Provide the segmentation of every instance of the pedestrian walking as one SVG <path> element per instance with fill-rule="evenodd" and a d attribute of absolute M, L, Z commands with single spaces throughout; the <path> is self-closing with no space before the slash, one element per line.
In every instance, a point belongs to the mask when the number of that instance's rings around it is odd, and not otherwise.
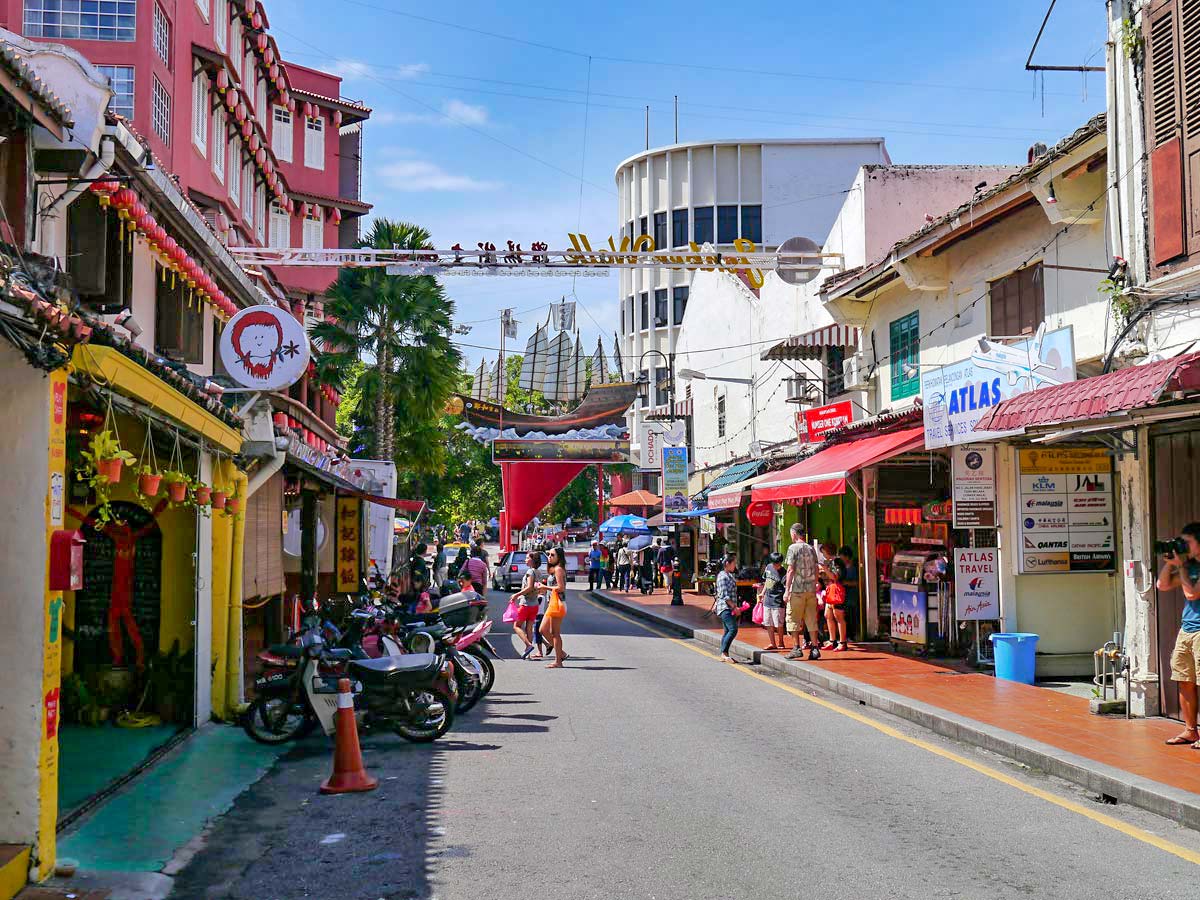
<path fill-rule="evenodd" d="M 542 620 L 541 633 L 543 638 L 555 651 L 555 660 L 546 668 L 561 668 L 568 657 L 563 648 L 562 633 L 562 624 L 567 611 L 564 597 L 566 581 L 565 559 L 562 549 L 556 548 L 551 550 L 548 562 L 549 571 L 545 586 L 549 592 L 546 610 Z"/>
<path fill-rule="evenodd" d="M 446 543 L 443 534 L 439 534 L 434 567 L 434 573 L 436 580 L 436 585 L 440 588 L 446 581 L 449 574 L 449 561 L 448 556 L 449 552 L 446 547 Z"/>
<path fill-rule="evenodd" d="M 589 590 L 594 590 L 598 587 L 602 587 L 602 555 L 599 548 L 599 542 L 594 539 L 591 543 L 591 549 L 588 555 L 588 570 Z"/>
<path fill-rule="evenodd" d="M 514 598 L 518 604 L 517 616 L 513 624 L 514 631 L 526 645 L 521 658 L 526 659 L 536 650 L 538 645 L 534 634 L 534 625 L 537 619 L 544 594 L 541 584 L 541 555 L 536 550 L 528 554 L 526 567 L 522 580 L 522 586 Z"/>
<path fill-rule="evenodd" d="M 724 631 L 720 647 L 722 661 L 731 663 L 736 662 L 729 654 L 729 650 L 738 633 L 737 586 L 734 572 L 737 567 L 736 557 L 732 554 L 727 554 L 723 560 L 723 568 L 716 578 L 714 609 L 723 623 Z"/>
<path fill-rule="evenodd" d="M 673 545 L 664 539 L 660 539 L 660 545 L 656 554 L 656 562 L 658 569 L 658 586 L 669 585 L 668 579 L 672 570 L 675 557 L 675 551 Z"/>
<path fill-rule="evenodd" d="M 801 659 L 807 646 L 810 661 L 820 658 L 816 589 L 817 563 L 816 551 L 804 540 L 803 526 L 796 522 L 790 529 L 792 541 L 786 555 L 787 573 L 785 592 L 788 602 L 786 620 L 788 631 L 794 636 L 794 648 L 787 658 L 792 659 Z M 807 629 L 808 641 L 802 641 L 801 629 Z"/>
<path fill-rule="evenodd" d="M 840 558 L 833 557 L 826 566 L 825 613 L 829 639 L 821 648 L 837 652 L 846 651 L 848 647 L 846 619 L 845 615 L 846 591 L 844 586 L 841 582 L 844 572 L 843 564 Z"/>
<path fill-rule="evenodd" d="M 460 547 L 453 562 L 451 563 L 450 568 L 451 577 L 457 580 L 462 572 L 463 572 L 468 560 L 468 553 L 466 547 Z"/>
<path fill-rule="evenodd" d="M 627 545 L 622 541 L 619 545 L 616 555 L 617 589 L 624 592 L 628 592 L 630 588 L 630 576 L 632 565 L 632 557 Z"/>
<path fill-rule="evenodd" d="M 485 594 L 488 581 L 489 571 L 488 565 L 484 558 L 482 548 L 476 547 L 472 551 L 465 564 L 465 571 L 469 574 L 475 591 L 481 595 Z"/>
<path fill-rule="evenodd" d="M 783 567 L 783 556 L 778 553 L 773 553 L 768 556 L 767 564 L 764 571 L 764 582 L 760 599 L 763 604 L 763 626 L 767 629 L 769 641 L 766 650 L 786 649 L 785 612 L 785 586 L 786 574 Z"/>

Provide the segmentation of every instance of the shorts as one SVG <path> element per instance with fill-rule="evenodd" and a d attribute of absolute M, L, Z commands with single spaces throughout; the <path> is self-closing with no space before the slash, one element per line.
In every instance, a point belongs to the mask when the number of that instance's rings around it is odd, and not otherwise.
<path fill-rule="evenodd" d="M 782 607 L 778 608 L 763 607 L 763 625 L 768 626 L 783 627 L 785 619 L 785 611 Z"/>
<path fill-rule="evenodd" d="M 1178 634 L 1176 642 L 1170 659 L 1171 671 L 1171 680 L 1178 682 L 1196 683 L 1198 670 L 1200 670 L 1200 632 L 1185 632 L 1181 629 Z"/>
<path fill-rule="evenodd" d="M 793 593 L 789 595 L 786 619 L 788 632 L 794 635 L 798 634 L 802 624 L 809 633 L 810 639 L 816 640 L 818 629 L 817 602 L 815 592 Z"/>
<path fill-rule="evenodd" d="M 519 605 L 518 608 L 515 622 L 521 623 L 532 622 L 537 618 L 539 611 L 539 605 Z"/>

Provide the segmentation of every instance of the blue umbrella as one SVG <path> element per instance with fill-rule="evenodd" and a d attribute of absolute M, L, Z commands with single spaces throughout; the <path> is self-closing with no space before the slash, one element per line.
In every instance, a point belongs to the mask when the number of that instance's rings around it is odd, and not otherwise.
<path fill-rule="evenodd" d="M 600 526 L 600 532 L 607 537 L 622 535 L 651 535 L 651 530 L 644 517 L 628 514 L 611 517 Z"/>
<path fill-rule="evenodd" d="M 651 546 L 653 540 L 650 535 L 638 535 L 630 541 L 627 549 L 632 553 L 636 553 Z"/>

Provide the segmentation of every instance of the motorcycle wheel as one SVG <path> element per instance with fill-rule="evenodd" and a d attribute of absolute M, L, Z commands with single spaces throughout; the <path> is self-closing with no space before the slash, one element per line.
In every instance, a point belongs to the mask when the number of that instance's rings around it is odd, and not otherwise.
<path fill-rule="evenodd" d="M 455 710 L 457 714 L 464 714 L 474 707 L 482 697 L 481 683 L 479 679 L 473 675 L 462 672 L 455 672 L 460 687 L 457 705 Z"/>
<path fill-rule="evenodd" d="M 257 697 L 243 716 L 242 723 L 246 734 L 257 742 L 269 745 L 277 745 L 306 736 L 317 724 L 315 719 L 306 712 L 298 711 L 288 698 L 281 696 Z"/>
<path fill-rule="evenodd" d="M 430 713 L 422 724 L 403 722 L 396 722 L 393 726 L 396 733 L 403 738 L 413 743 L 426 743 L 431 742 L 444 735 L 453 724 L 455 713 L 449 692 L 441 688 L 433 688 L 423 693 L 422 700 L 430 699 L 440 707 L 440 713 Z"/>
<path fill-rule="evenodd" d="M 486 656 L 484 651 L 474 651 L 473 646 L 465 651 L 471 654 L 479 663 L 483 671 L 483 679 L 480 691 L 481 696 L 486 696 L 491 690 L 494 685 L 495 679 L 495 669 L 492 660 Z"/>

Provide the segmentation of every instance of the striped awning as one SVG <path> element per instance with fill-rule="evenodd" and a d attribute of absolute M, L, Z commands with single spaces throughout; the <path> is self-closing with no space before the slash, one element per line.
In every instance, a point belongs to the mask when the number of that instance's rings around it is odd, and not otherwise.
<path fill-rule="evenodd" d="M 831 324 L 800 335 L 794 335 L 773 346 L 763 353 L 761 358 L 765 360 L 795 360 L 820 358 L 825 349 L 830 347 L 857 348 L 859 339 L 859 329 L 841 324 Z"/>

